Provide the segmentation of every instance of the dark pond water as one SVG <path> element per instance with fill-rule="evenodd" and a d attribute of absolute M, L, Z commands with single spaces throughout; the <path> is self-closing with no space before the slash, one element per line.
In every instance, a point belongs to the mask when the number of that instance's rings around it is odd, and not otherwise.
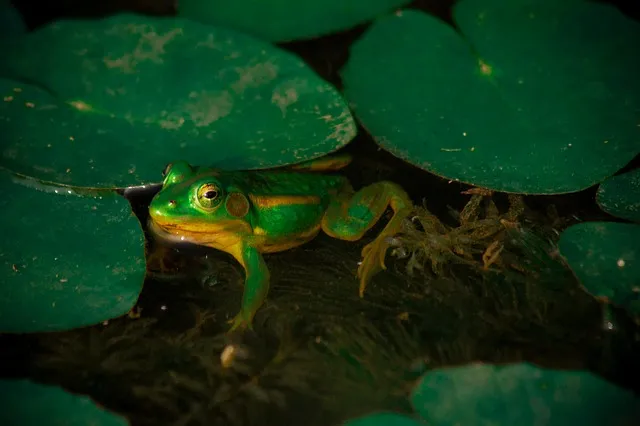
<path fill-rule="evenodd" d="M 591 370 L 619 385 L 640 393 L 640 384 L 630 379 L 640 375 L 640 329 L 622 312 L 614 310 L 611 325 L 604 319 L 601 305 L 581 290 L 571 275 L 554 257 L 552 242 L 558 229 L 580 220 L 611 219 L 596 207 L 592 189 L 578 194 L 550 197 L 525 197 L 526 210 L 520 220 L 542 237 L 525 230 L 501 235 L 506 243 L 501 265 L 494 274 L 463 265 L 446 266 L 433 271 L 429 264 L 408 274 L 408 258 L 389 258 L 387 271 L 376 276 L 363 299 L 358 298 L 355 274 L 361 250 L 379 227 L 355 244 L 321 236 L 301 248 L 266 257 L 273 279 L 268 301 L 255 319 L 255 333 L 226 337 L 227 321 L 236 311 L 242 294 L 243 271 L 228 255 L 195 247 L 164 247 L 149 239 L 150 272 L 138 305 L 140 318 L 122 318 L 103 325 L 69 332 L 26 336 L 0 336 L 2 377 L 28 377 L 88 394 L 109 408 L 127 415 L 134 425 L 184 425 L 217 424 L 269 425 L 298 424 L 327 426 L 356 415 L 384 408 L 409 412 L 405 396 L 420 373 L 430 368 L 480 361 L 497 363 L 527 361 L 548 367 Z M 468 187 L 437 178 L 380 151 L 364 132 L 346 148 L 356 159 L 344 172 L 356 187 L 384 178 L 402 184 L 418 205 L 423 204 L 445 224 L 454 224 L 450 209 L 460 212 L 471 197 L 459 193 Z M 349 44 L 362 32 L 361 28 L 345 33 L 284 46 L 303 57 L 324 78 L 340 87 L 337 71 L 347 57 Z M 99 11 L 89 7 L 89 2 L 60 1 L 44 9 L 21 3 L 33 27 L 59 16 L 96 16 L 125 9 L 168 14 L 170 2 L 103 2 Z M 417 1 L 414 5 L 446 18 L 451 4 L 445 1 Z M 146 208 L 152 194 L 141 194 L 131 200 L 137 215 L 146 224 Z M 229 344 L 237 348 L 233 366 L 222 368 L 219 356 Z M 447 260 L 433 240 L 426 252 L 445 266 Z M 503 214 L 508 206 L 506 197 L 494 198 Z"/>

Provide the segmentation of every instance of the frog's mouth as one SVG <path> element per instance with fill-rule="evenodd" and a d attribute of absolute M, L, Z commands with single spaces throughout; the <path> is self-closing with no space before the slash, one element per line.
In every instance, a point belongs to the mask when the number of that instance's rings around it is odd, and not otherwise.
<path fill-rule="evenodd" d="M 149 218 L 147 224 L 147 228 L 154 237 L 173 243 L 198 243 L 198 237 L 194 238 L 194 232 L 186 230 L 182 227 L 177 226 L 174 224 L 160 222 Z"/>
<path fill-rule="evenodd" d="M 174 222 L 166 222 L 159 220 L 154 220 L 151 216 L 148 221 L 148 229 L 153 236 L 171 243 L 188 243 L 211 246 L 217 246 L 227 240 L 233 235 L 239 236 L 247 232 L 247 224 L 233 221 L 227 222 L 206 223 L 196 222 L 182 222 L 178 224 Z"/>

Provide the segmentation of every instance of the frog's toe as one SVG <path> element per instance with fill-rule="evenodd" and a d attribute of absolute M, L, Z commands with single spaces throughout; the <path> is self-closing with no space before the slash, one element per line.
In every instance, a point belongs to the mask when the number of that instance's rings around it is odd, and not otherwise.
<path fill-rule="evenodd" d="M 369 244 L 364 247 L 361 253 L 363 259 L 370 259 L 370 262 L 377 263 L 377 266 L 383 270 L 387 269 L 386 268 L 385 261 L 387 251 L 390 245 L 386 238 L 379 237 Z"/>
<path fill-rule="evenodd" d="M 357 276 L 360 281 L 360 287 L 359 289 L 360 297 L 363 297 L 364 292 L 368 283 L 373 276 L 380 271 L 386 269 L 385 260 L 386 252 L 389 247 L 389 245 L 385 238 L 378 237 L 378 238 L 363 248 L 362 253 L 362 261 L 359 266 Z"/>
<path fill-rule="evenodd" d="M 167 274 L 172 271 L 168 257 L 171 252 L 171 249 L 167 247 L 162 245 L 154 246 L 154 249 L 147 252 L 147 268 L 151 271 L 156 272 L 162 274 Z"/>
<path fill-rule="evenodd" d="M 252 330 L 252 323 L 251 319 L 246 318 L 246 316 L 241 312 L 235 316 L 235 317 L 228 321 L 228 323 L 232 324 L 229 330 L 229 332 L 249 330 Z"/>

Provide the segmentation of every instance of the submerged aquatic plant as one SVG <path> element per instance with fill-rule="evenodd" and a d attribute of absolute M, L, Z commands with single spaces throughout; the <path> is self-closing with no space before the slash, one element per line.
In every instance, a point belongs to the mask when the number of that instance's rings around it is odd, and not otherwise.
<path fill-rule="evenodd" d="M 348 331 L 335 326 L 313 340 L 300 331 L 298 318 L 290 317 L 288 322 L 281 318 L 255 335 L 245 335 L 238 341 L 216 331 L 221 328 L 215 311 L 193 305 L 191 327 L 181 331 L 169 331 L 154 319 L 120 319 L 101 327 L 71 331 L 57 335 L 43 336 L 40 342 L 46 350 L 38 358 L 36 375 L 47 380 L 55 380 L 74 390 L 92 394 L 97 400 L 129 418 L 133 425 L 167 423 L 183 425 L 244 425 L 300 421 L 311 412 L 315 414 L 320 425 L 327 416 L 343 417 L 348 408 L 345 399 L 357 391 L 356 398 L 370 409 L 385 400 L 387 385 L 396 379 L 390 372 L 381 379 L 380 366 L 403 366 L 402 358 L 383 345 L 382 334 L 358 320 Z M 357 333 L 358 327 L 371 332 Z M 306 412 L 296 407 L 309 407 Z M 373 391 L 369 387 L 372 383 L 376 385 Z M 358 357 L 355 364 L 351 355 Z M 407 338 L 404 347 L 412 341 Z"/>
<path fill-rule="evenodd" d="M 483 270 L 488 270 L 491 266 L 503 268 L 509 267 L 519 269 L 515 262 L 506 262 L 501 256 L 511 229 L 520 229 L 519 220 L 525 209 L 521 196 L 509 194 L 509 206 L 507 212 L 501 213 L 491 197 L 491 191 L 475 188 L 464 193 L 473 195 L 461 213 L 451 211 L 457 222 L 457 227 L 446 224 L 428 210 L 426 206 L 416 206 L 412 220 L 405 222 L 404 232 L 391 242 L 396 246 L 394 254 L 399 257 L 408 257 L 406 268 L 410 275 L 415 269 L 424 270 L 427 264 L 431 272 L 437 276 L 441 276 L 450 271 L 453 266 L 461 264 L 474 267 L 481 264 Z"/>
<path fill-rule="evenodd" d="M 71 388 L 82 387 L 81 383 L 92 383 L 99 388 L 90 390 L 100 399 L 107 399 L 114 405 L 114 399 L 99 390 L 104 387 L 113 390 L 115 386 L 134 403 L 114 406 L 115 410 L 128 414 L 134 424 L 156 424 L 161 419 L 170 420 L 174 424 L 255 424 L 267 411 L 287 405 L 287 393 L 311 391 L 309 384 L 313 372 L 303 354 L 284 336 L 278 339 L 272 337 L 270 343 L 277 342 L 273 351 L 253 345 L 237 344 L 240 354 L 231 364 L 223 365 L 220 355 L 229 343 L 223 335 L 211 335 L 206 328 L 214 324 L 215 313 L 195 307 L 193 311 L 193 326 L 184 332 L 171 333 L 152 327 L 156 320 L 141 319 L 111 324 L 101 329 L 95 328 L 68 332 L 63 335 L 46 338 L 41 342 L 48 350 L 37 360 L 43 376 L 50 376 L 65 370 L 64 383 Z"/>

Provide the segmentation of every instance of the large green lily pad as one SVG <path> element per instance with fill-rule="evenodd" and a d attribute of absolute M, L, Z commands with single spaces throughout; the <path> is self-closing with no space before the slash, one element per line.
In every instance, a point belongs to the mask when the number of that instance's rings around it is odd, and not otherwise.
<path fill-rule="evenodd" d="M 614 216 L 632 221 L 640 222 L 640 168 L 608 179 L 600 185 L 597 192 L 596 201 L 603 210 Z"/>
<path fill-rule="evenodd" d="M 26 380 L 0 380 L 0 424 L 4 425 L 37 426 L 43 425 L 50 426 L 124 426 L 129 425 L 128 421 L 122 417 L 101 408 L 87 397 L 73 395 L 58 387 L 39 384 Z"/>
<path fill-rule="evenodd" d="M 60 102 L 43 89 L 27 84 L 0 78 L 0 94 L 4 100 L 0 105 L 0 131 L 3 136 L 3 144 L 0 153 L 0 164 L 14 172 L 66 185 L 84 185 L 94 187 L 114 187 L 153 182 L 160 179 L 164 159 L 181 155 L 179 146 L 148 137 L 134 125 L 124 120 L 118 120 L 98 114 L 86 114 Z"/>
<path fill-rule="evenodd" d="M 640 225 L 614 222 L 587 222 L 574 225 L 562 232 L 558 245 L 561 253 L 581 283 L 589 293 L 626 309 L 636 315 L 640 315 Z"/>
<path fill-rule="evenodd" d="M 105 193 L 95 198 L 75 195 L 72 188 L 37 186 L 18 183 L 12 175 L 3 171 L 0 175 L 0 208 L 3 212 L 0 248 L 0 294 L 0 332 L 16 333 L 63 330 L 91 325 L 126 314 L 135 304 L 142 288 L 145 272 L 144 237 L 139 221 L 132 212 L 128 201 L 115 193 Z"/>
<path fill-rule="evenodd" d="M 99 20 L 67 20 L 54 23 L 23 37 L 1 41 L 0 76 L 40 86 L 53 96 L 46 105 L 57 99 L 57 106 L 46 111 L 35 108 L 13 110 L 14 106 L 4 107 L 1 131 L 12 135 L 11 145 L 21 145 L 21 136 L 29 141 L 34 154 L 4 165 L 11 168 L 20 160 L 22 169 L 30 169 L 29 175 L 52 181 L 66 171 L 66 156 L 77 156 L 70 169 L 92 168 L 92 175 L 85 171 L 69 178 L 74 185 L 126 186 L 158 181 L 161 170 L 167 163 L 182 159 L 194 163 L 232 169 L 265 168 L 289 164 L 318 157 L 340 148 L 355 136 L 355 124 L 341 95 L 295 56 L 250 36 L 173 17 L 164 18 L 122 14 Z M 5 97 L 13 94 L 11 85 L 4 83 Z M 55 155 L 48 147 L 54 144 L 61 148 Z M 80 135 L 77 143 L 69 144 L 69 137 L 76 138 L 75 133 Z"/>
<path fill-rule="evenodd" d="M 454 16 L 459 32 L 440 20 L 421 12 L 406 10 L 376 21 L 352 49 L 350 58 L 342 74 L 346 95 L 359 119 L 381 146 L 402 159 L 440 176 L 499 191 L 538 194 L 564 193 L 582 190 L 611 176 L 640 152 L 638 118 L 640 107 L 640 60 L 634 40 L 640 39 L 640 24 L 626 17 L 613 6 L 588 1 L 522 0 L 462 0 L 454 5 Z"/>
<path fill-rule="evenodd" d="M 519 426 L 568 426 L 633 425 L 640 414 L 640 400 L 631 393 L 612 384 L 586 371 L 557 371 L 539 368 L 529 364 L 519 364 L 500 366 L 475 364 L 462 367 L 434 370 L 424 375 L 412 392 L 411 399 L 414 408 L 429 425 L 436 426 L 470 425 Z"/>
<path fill-rule="evenodd" d="M 271 41 L 278 42 L 315 37 L 338 31 L 345 30 L 368 21 L 386 12 L 410 3 L 410 0 L 299 0 L 295 1 L 287 0 L 180 0 L 177 6 L 179 15 L 197 21 L 230 27 Z"/>

